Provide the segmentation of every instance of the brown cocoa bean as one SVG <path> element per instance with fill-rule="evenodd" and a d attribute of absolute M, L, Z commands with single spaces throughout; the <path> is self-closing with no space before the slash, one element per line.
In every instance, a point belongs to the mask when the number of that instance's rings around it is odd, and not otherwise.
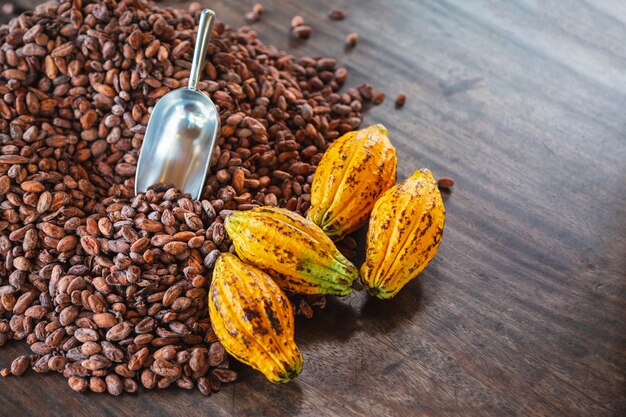
<path fill-rule="evenodd" d="M 112 374 L 108 374 L 105 378 L 106 388 L 108 393 L 116 396 L 120 395 L 123 391 L 123 384 L 122 380 L 118 375 Z"/>
<path fill-rule="evenodd" d="M 14 359 L 10 366 L 11 374 L 18 376 L 21 375 L 27 370 L 30 365 L 30 360 L 28 356 L 23 355 Z"/>
<path fill-rule="evenodd" d="M 110 341 L 118 341 L 122 340 L 128 336 L 134 327 L 128 322 L 120 322 L 109 329 L 106 334 L 106 339 Z"/>
<path fill-rule="evenodd" d="M 111 362 L 108 358 L 103 355 L 99 354 L 94 354 L 89 357 L 89 359 L 82 361 L 81 364 L 84 368 L 91 371 L 107 368 L 111 366 Z"/>
<path fill-rule="evenodd" d="M 92 316 L 92 319 L 96 324 L 99 328 L 110 328 L 114 326 L 117 322 L 114 315 L 110 313 L 97 313 Z"/>
<path fill-rule="evenodd" d="M 150 369 L 158 375 L 174 380 L 180 376 L 182 372 L 180 366 L 164 360 L 156 359 L 152 365 Z"/>
<path fill-rule="evenodd" d="M 68 384 L 72 390 L 73 390 L 77 392 L 82 392 L 86 390 L 88 386 L 88 382 L 87 379 L 78 377 L 76 376 L 71 376 L 68 380 Z"/>
<path fill-rule="evenodd" d="M 97 393 L 101 393 L 106 391 L 107 389 L 107 385 L 103 378 L 97 377 L 92 376 L 89 380 L 89 387 L 90 391 Z"/>

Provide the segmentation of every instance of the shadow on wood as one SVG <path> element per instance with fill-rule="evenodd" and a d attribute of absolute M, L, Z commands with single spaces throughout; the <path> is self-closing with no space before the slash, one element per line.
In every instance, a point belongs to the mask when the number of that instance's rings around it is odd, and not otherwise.
<path fill-rule="evenodd" d="M 404 320 L 411 320 L 420 310 L 420 302 L 422 295 L 422 283 L 417 279 L 410 283 L 397 296 L 390 300 L 381 300 L 371 296 L 364 291 L 352 294 L 344 299 L 328 296 L 325 309 L 315 310 L 313 319 L 307 319 L 300 316 L 296 318 L 296 333 L 297 343 L 305 349 L 309 346 L 330 341 L 348 341 L 354 332 L 365 329 L 372 335 L 390 333 Z"/>

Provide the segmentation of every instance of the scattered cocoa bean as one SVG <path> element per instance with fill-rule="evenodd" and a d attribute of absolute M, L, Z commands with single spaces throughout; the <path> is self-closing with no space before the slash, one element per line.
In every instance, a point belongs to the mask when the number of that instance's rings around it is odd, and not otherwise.
<path fill-rule="evenodd" d="M 292 28 L 296 28 L 296 27 L 304 25 L 305 22 L 304 21 L 303 17 L 299 15 L 297 15 L 292 18 L 290 23 Z"/>
<path fill-rule="evenodd" d="M 347 16 L 346 12 L 340 9 L 331 9 L 328 13 L 328 17 L 332 20 L 343 20 Z"/>
<path fill-rule="evenodd" d="M 30 365 L 30 358 L 27 356 L 22 355 L 13 360 L 11 364 L 10 370 L 11 374 L 18 376 L 23 374 L 27 370 Z"/>
<path fill-rule="evenodd" d="M 450 177 L 442 177 L 438 179 L 437 183 L 439 188 L 445 189 L 449 189 L 453 187 L 455 183 L 454 179 Z"/>
<path fill-rule="evenodd" d="M 403 92 L 396 97 L 395 103 L 395 107 L 397 108 L 401 108 L 405 105 L 406 99 L 407 98 L 405 94 Z"/>
<path fill-rule="evenodd" d="M 347 35 L 346 36 L 346 45 L 350 47 L 355 47 L 358 41 L 358 35 L 356 32 L 352 32 Z"/>
<path fill-rule="evenodd" d="M 312 32 L 312 28 L 310 26 L 306 25 L 301 25 L 294 27 L 292 30 L 292 34 L 297 37 L 301 39 L 307 39 L 311 36 Z"/>

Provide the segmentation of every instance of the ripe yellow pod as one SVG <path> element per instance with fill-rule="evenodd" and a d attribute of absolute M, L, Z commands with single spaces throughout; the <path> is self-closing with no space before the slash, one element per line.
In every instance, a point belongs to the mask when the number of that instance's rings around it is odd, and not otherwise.
<path fill-rule="evenodd" d="M 311 207 L 306 217 L 321 227 L 324 232 L 334 240 L 339 240 L 349 233 L 353 232 L 366 222 L 377 200 L 382 194 L 396 183 L 396 174 L 397 158 L 395 149 L 389 141 L 386 128 L 379 123 L 360 130 L 347 133 L 335 141 L 326 151 L 315 172 L 311 190 Z"/>
<path fill-rule="evenodd" d="M 420 169 L 403 182 L 388 190 L 377 202 L 372 212 L 367 235 L 366 261 L 361 268 L 361 279 L 371 294 L 384 299 L 393 297 L 412 279 L 419 275 L 435 255 L 441 241 L 445 218 L 445 210 L 440 192 L 431 172 L 427 169 Z"/>
<path fill-rule="evenodd" d="M 282 208 L 266 207 L 259 207 L 251 210 L 233 213 L 225 221 L 225 228 L 232 240 L 237 253 L 243 260 L 269 273 L 283 290 L 299 294 L 319 294 L 348 295 L 352 290 L 351 285 L 358 277 L 358 269 L 341 254 L 332 241 L 318 226 L 298 214 Z"/>
<path fill-rule="evenodd" d="M 294 311 L 290 302 L 286 296 L 269 275 L 254 267 L 244 263 L 232 254 L 222 253 L 215 264 L 208 300 L 210 317 L 213 330 L 226 350 L 237 359 L 260 371 L 273 383 L 289 382 L 298 376 L 302 369 L 303 358 L 294 341 Z"/>

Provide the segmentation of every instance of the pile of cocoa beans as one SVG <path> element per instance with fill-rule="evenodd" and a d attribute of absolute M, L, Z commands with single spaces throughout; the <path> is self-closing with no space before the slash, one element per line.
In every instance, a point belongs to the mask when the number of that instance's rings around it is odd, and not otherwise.
<path fill-rule="evenodd" d="M 197 3 L 186 10 L 158 7 L 144 0 L 55 0 L 44 4 L 0 27 L 0 346 L 10 339 L 26 340 L 34 354 L 17 358 L 1 375 L 20 375 L 31 366 L 36 372 L 61 371 L 73 390 L 118 394 L 144 388 L 164 388 L 173 384 L 186 389 L 198 388 L 206 396 L 237 377 L 229 367 L 228 358 L 212 330 L 207 311 L 207 291 L 214 262 L 220 252 L 234 250 L 223 228 L 223 217 L 232 210 L 245 210 L 261 205 L 279 206 L 303 213 L 309 208 L 312 175 L 330 141 L 361 125 L 363 102 L 373 99 L 373 90 L 368 84 L 338 92 L 348 74 L 330 58 L 295 57 L 262 43 L 250 28 L 233 29 L 219 22 L 215 25 L 200 86 L 218 105 L 222 128 L 201 200 L 195 201 L 164 184 L 136 197 L 133 192 L 135 168 L 151 109 L 162 95 L 187 83 L 200 7 Z M 302 301 L 299 306 L 310 315 L 310 305 Z"/>

